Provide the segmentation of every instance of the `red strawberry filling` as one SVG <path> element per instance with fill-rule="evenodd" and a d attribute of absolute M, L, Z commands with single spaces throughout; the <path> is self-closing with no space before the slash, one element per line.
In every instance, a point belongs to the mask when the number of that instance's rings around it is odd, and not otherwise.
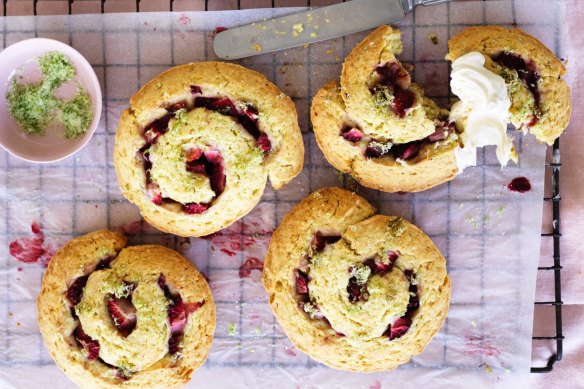
<path fill-rule="evenodd" d="M 539 121 L 541 96 L 538 86 L 540 75 L 537 71 L 535 63 L 532 61 L 527 61 L 519 55 L 511 52 L 504 51 L 492 57 L 493 61 L 507 68 L 512 69 L 517 71 L 519 77 L 530 92 L 534 99 L 537 112 L 533 112 L 533 117 L 528 126 L 533 126 Z"/>
<path fill-rule="evenodd" d="M 194 312 L 199 308 L 204 305 L 205 301 L 189 303 L 184 303 L 180 294 L 171 292 L 169 287 L 166 282 L 165 276 L 162 273 L 159 277 L 158 282 L 159 287 L 163 290 L 165 295 L 170 301 L 167 311 L 171 329 L 171 335 L 169 339 L 169 352 L 172 356 L 181 350 L 181 342 L 184 336 L 184 331 L 189 315 Z"/>
<path fill-rule="evenodd" d="M 396 62 L 391 63 L 386 63 L 385 65 L 379 66 L 375 70 L 379 78 L 377 83 L 371 90 L 372 94 L 379 88 L 386 88 L 393 93 L 393 98 L 389 106 L 398 116 L 403 118 L 406 114 L 406 111 L 414 105 L 416 101 L 416 97 L 413 91 L 409 89 L 411 82 L 410 76 L 406 69 L 400 64 Z"/>
<path fill-rule="evenodd" d="M 391 251 L 387 251 L 388 262 L 384 262 L 378 255 L 365 261 L 364 264 L 370 268 L 372 275 L 383 275 L 389 272 L 393 269 L 395 262 L 399 256 L 399 252 Z"/>
<path fill-rule="evenodd" d="M 365 301 L 367 298 L 367 289 L 366 284 L 359 284 L 356 277 L 351 277 L 348 282 L 347 289 L 349 301 L 354 304 L 359 301 Z"/>
<path fill-rule="evenodd" d="M 188 203 L 190 204 L 185 204 L 183 207 L 184 212 L 188 214 L 201 214 L 205 212 L 210 208 L 210 204 Z"/>
<path fill-rule="evenodd" d="M 341 129 L 341 136 L 346 140 L 350 142 L 355 143 L 361 140 L 364 136 L 363 132 L 361 132 L 358 128 L 349 126 L 346 126 Z"/>
<path fill-rule="evenodd" d="M 171 113 L 172 114 L 176 113 L 178 110 L 182 109 L 186 109 L 187 105 L 187 103 L 186 101 L 182 101 L 166 107 L 167 112 Z"/>
<path fill-rule="evenodd" d="M 100 347 L 98 341 L 94 340 L 86 334 L 83 330 L 82 326 L 79 324 L 75 329 L 73 334 L 80 347 L 86 351 L 87 357 L 90 360 L 94 360 L 98 359 L 99 355 Z"/>
<path fill-rule="evenodd" d="M 399 338 L 405 334 L 409 329 L 413 321 L 408 317 L 403 316 L 397 319 L 391 324 L 388 327 L 388 328 L 384 334 L 384 336 L 388 336 L 390 340 L 394 339 Z"/>
<path fill-rule="evenodd" d="M 296 272 L 296 293 L 300 295 L 308 295 L 309 291 L 308 286 L 309 281 L 308 274 L 302 271 L 297 269 Z"/>
<path fill-rule="evenodd" d="M 246 261 L 240 266 L 239 270 L 239 274 L 240 278 L 244 278 L 249 276 L 250 275 L 252 270 L 257 270 L 260 272 L 264 271 L 263 270 L 264 264 L 259 258 L 254 257 L 250 257 L 246 259 Z"/>
<path fill-rule="evenodd" d="M 137 323 L 136 309 L 131 300 L 131 293 L 135 287 L 135 285 L 130 283 L 126 283 L 130 292 L 130 296 L 128 297 L 119 298 L 114 296 L 108 296 L 107 309 L 114 324 L 123 336 L 127 337 L 134 329 Z"/>
<path fill-rule="evenodd" d="M 327 244 L 333 244 L 340 240 L 341 236 L 336 234 L 328 235 L 324 235 L 321 231 L 317 231 L 314 236 L 311 243 L 312 248 L 317 252 L 322 252 Z"/>

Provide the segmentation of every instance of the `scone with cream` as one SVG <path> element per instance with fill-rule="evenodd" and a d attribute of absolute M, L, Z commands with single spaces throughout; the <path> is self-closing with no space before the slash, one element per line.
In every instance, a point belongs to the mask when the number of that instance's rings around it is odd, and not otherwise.
<path fill-rule="evenodd" d="M 455 151 L 459 146 L 459 138 L 454 125 L 448 118 L 449 112 L 440 108 L 431 100 L 425 96 L 422 88 L 411 81 L 409 71 L 395 56 L 402 52 L 401 32 L 388 26 L 380 26 L 353 49 L 343 64 L 340 85 L 335 81 L 324 86 L 313 99 L 311 110 L 311 120 L 318 144 L 328 161 L 339 170 L 351 174 L 361 185 L 388 192 L 408 191 L 413 192 L 424 190 L 454 178 L 458 170 Z"/>
<path fill-rule="evenodd" d="M 561 77 L 565 75 L 566 69 L 560 60 L 542 43 L 534 37 L 518 29 L 508 29 L 498 26 L 486 26 L 465 29 L 449 41 L 449 53 L 445 58 L 453 62 L 452 90 L 462 101 L 452 108 L 451 119 L 456 121 L 460 130 L 478 131 L 473 123 L 476 119 L 480 125 L 482 113 L 493 109 L 500 112 L 502 120 L 512 123 L 516 128 L 528 131 L 540 141 L 552 145 L 568 125 L 571 111 L 570 89 Z M 504 142 L 499 147 L 508 149 Z M 486 77 L 494 80 L 485 83 Z M 485 69 L 490 74 L 485 76 Z"/>
<path fill-rule="evenodd" d="M 269 176 L 273 187 L 278 190 L 300 173 L 303 164 L 304 148 L 293 102 L 261 74 L 234 64 L 214 62 L 203 62 L 178 66 L 163 73 L 146 84 L 130 99 L 131 108 L 122 114 L 116 133 L 114 160 L 119 183 L 123 195 L 140 208 L 140 212 L 149 223 L 161 230 L 183 236 L 201 236 L 210 234 L 228 226 L 248 213 L 260 200 Z"/>
<path fill-rule="evenodd" d="M 215 326 L 215 308 L 210 288 L 205 279 L 186 258 L 173 250 L 157 245 L 126 247 L 126 239 L 119 234 L 106 230 L 101 230 L 74 239 L 61 248 L 53 257 L 43 278 L 42 288 L 37 301 L 39 327 L 48 350 L 59 367 L 81 388 L 142 388 L 149 387 L 179 388 L 189 382 L 192 373 L 203 364 L 210 350 Z"/>
<path fill-rule="evenodd" d="M 365 372 L 391 370 L 406 362 L 414 355 L 421 353 L 444 322 L 448 310 L 450 294 L 450 283 L 444 258 L 429 238 L 420 229 L 399 217 L 376 215 L 375 209 L 362 197 L 339 188 L 325 188 L 311 194 L 287 214 L 271 238 L 262 276 L 272 310 L 287 336 L 296 347 L 318 361 L 337 369 Z"/>

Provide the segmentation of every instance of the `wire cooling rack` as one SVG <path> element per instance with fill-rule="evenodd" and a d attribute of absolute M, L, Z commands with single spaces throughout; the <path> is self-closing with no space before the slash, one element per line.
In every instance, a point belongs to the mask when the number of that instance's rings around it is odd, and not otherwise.
<path fill-rule="evenodd" d="M 132 11 L 139 12 L 143 10 L 169 11 L 177 10 L 175 6 L 179 4 L 182 11 L 230 10 L 263 7 L 294 6 L 319 6 L 342 2 L 337 0 L 235 0 L 161 0 L 156 2 L 156 9 L 151 9 L 143 5 L 150 5 L 154 2 L 147 0 L 76 0 L 57 1 L 27 0 L 2 0 L 3 12 L 4 16 L 17 14 L 22 15 L 39 14 L 39 5 L 45 5 L 50 2 L 57 5 L 56 9 L 62 9 L 61 13 L 74 14 L 74 5 L 80 5 L 93 6 L 82 8 L 86 11 L 108 13 L 108 5 L 114 5 L 114 11 L 121 5 L 124 11 Z M 561 238 L 560 225 L 560 170 L 561 164 L 559 139 L 551 146 L 550 160 L 545 164 L 551 178 L 547 183 L 547 193 L 551 193 L 542 200 L 552 203 L 551 232 L 542 232 L 541 236 L 553 246 L 553 264 L 549 266 L 542 266 L 537 269 L 542 272 L 553 272 L 554 278 L 554 299 L 550 301 L 536 301 L 535 305 L 546 305 L 555 307 L 555 335 L 537 336 L 531 337 L 535 341 L 555 341 L 556 350 L 549 358 L 546 366 L 530 368 L 532 373 L 546 373 L 552 371 L 554 364 L 562 359 L 563 351 L 562 311 L 561 284 L 561 266 L 560 243 Z M 17 6 L 15 13 L 10 9 L 13 5 Z"/>

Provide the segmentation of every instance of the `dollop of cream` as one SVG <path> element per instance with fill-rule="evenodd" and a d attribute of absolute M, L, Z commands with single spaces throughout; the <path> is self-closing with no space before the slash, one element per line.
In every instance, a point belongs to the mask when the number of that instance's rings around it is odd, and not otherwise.
<path fill-rule="evenodd" d="M 513 146 L 512 139 L 507 136 L 506 132 L 509 119 L 509 109 L 511 104 L 504 79 L 498 75 L 485 68 L 485 58 L 480 52 L 471 52 L 460 57 L 453 62 L 450 85 L 453 93 L 461 100 L 452 105 L 449 120 L 456 122 L 457 128 L 464 131 L 460 136 L 464 145 L 455 150 L 458 167 L 461 173 L 465 167 L 476 165 L 476 148 L 489 145 L 496 145 L 496 155 L 502 167 L 506 166 L 509 160 L 517 161 L 517 155 Z"/>

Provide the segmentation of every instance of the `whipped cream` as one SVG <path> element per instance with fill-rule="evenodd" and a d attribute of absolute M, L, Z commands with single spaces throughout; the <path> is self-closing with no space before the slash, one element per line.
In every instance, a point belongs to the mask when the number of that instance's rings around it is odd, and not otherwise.
<path fill-rule="evenodd" d="M 455 150 L 459 173 L 466 167 L 476 165 L 476 148 L 490 145 L 496 145 L 496 155 L 502 167 L 506 166 L 510 159 L 516 161 L 517 157 L 511 140 L 506 133 L 511 103 L 505 82 L 503 78 L 485 68 L 485 58 L 480 52 L 471 52 L 453 61 L 451 79 L 450 83 L 452 91 L 460 100 L 453 105 L 449 117 L 450 121 L 455 121 L 458 128 L 464 129 L 460 136 L 464 146 Z"/>

